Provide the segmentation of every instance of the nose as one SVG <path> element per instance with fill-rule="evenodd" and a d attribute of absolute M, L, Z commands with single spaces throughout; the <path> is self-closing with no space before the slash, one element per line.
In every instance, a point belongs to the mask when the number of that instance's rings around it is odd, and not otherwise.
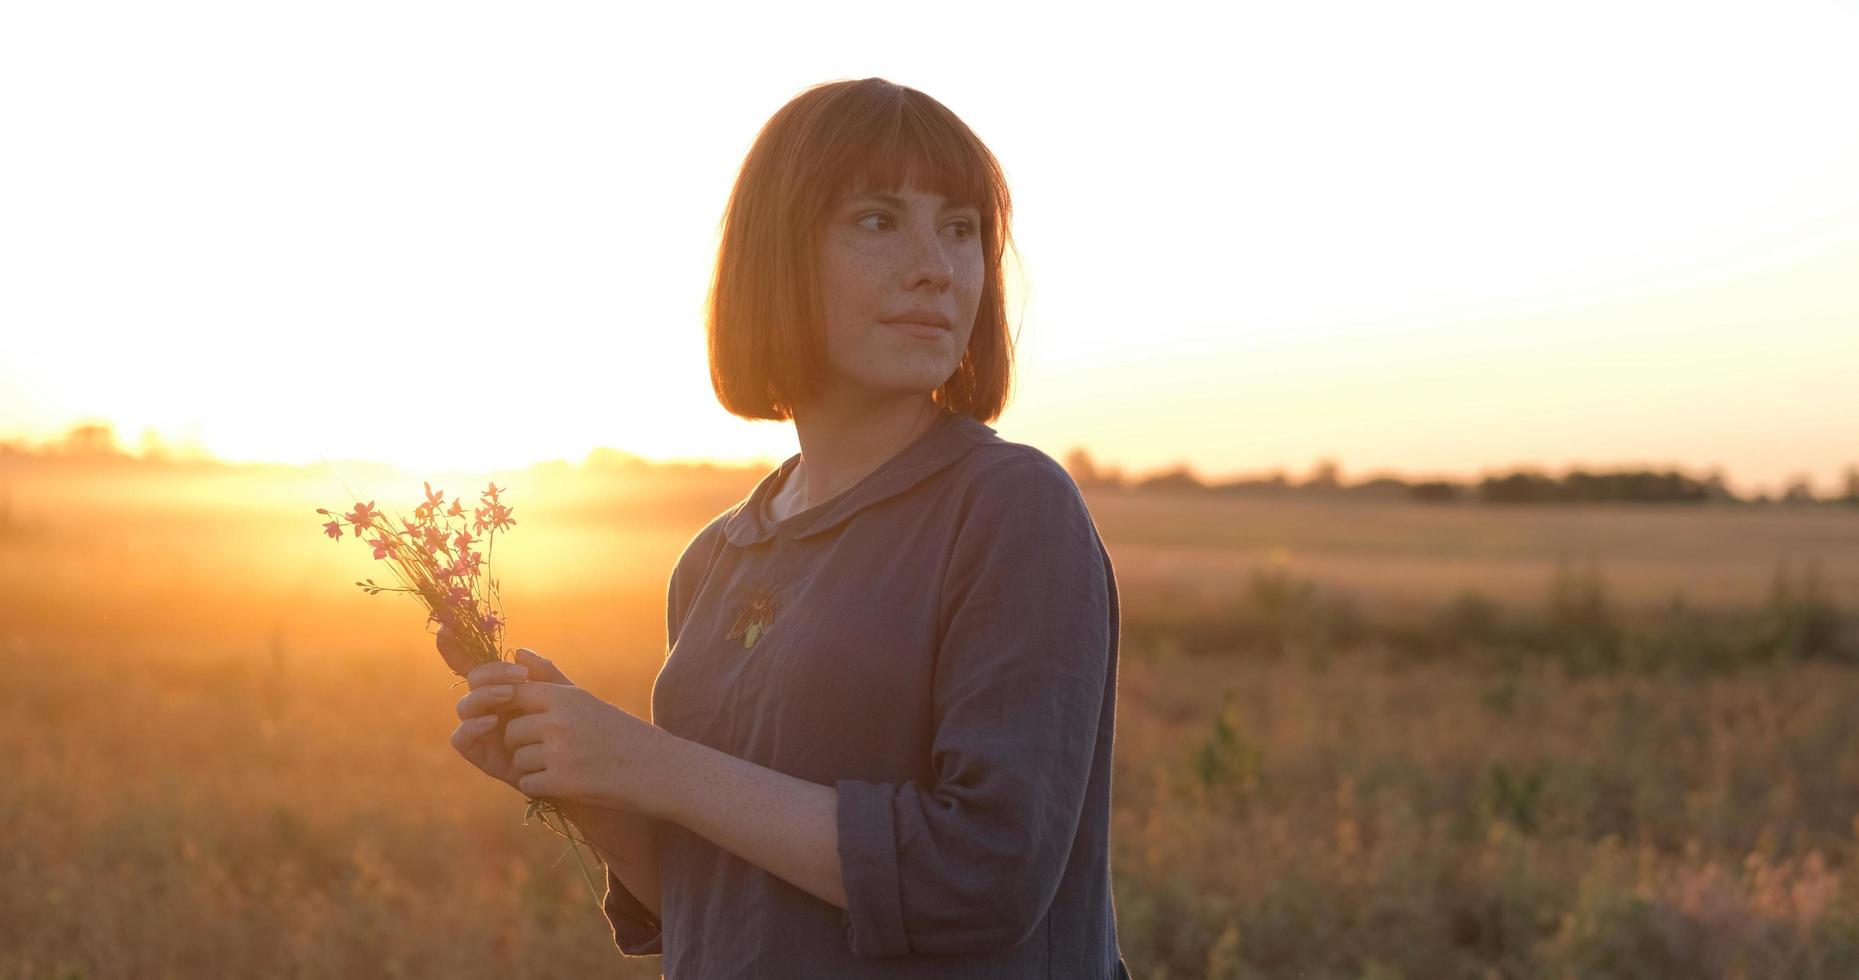
<path fill-rule="evenodd" d="M 917 228 L 908 235 L 909 251 L 907 262 L 908 288 L 914 290 L 926 283 L 938 291 L 946 290 L 952 281 L 954 273 L 954 264 L 947 251 L 947 247 L 938 230 Z"/>

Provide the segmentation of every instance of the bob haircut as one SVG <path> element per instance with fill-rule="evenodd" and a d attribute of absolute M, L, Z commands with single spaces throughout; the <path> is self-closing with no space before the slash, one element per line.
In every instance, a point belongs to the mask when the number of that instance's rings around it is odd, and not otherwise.
<path fill-rule="evenodd" d="M 819 232 L 829 209 L 847 194 L 911 187 L 978 208 L 984 255 L 984 284 L 968 346 L 955 372 L 931 396 L 938 405 L 985 422 L 1000 416 L 1011 386 L 1013 350 L 1005 316 L 1002 257 L 1010 242 L 1011 203 L 1003 172 L 991 152 L 957 116 L 930 96 L 880 77 L 811 86 L 782 107 L 763 125 L 745 159 L 728 202 L 705 316 L 711 379 L 719 401 L 732 414 L 749 419 L 792 420 L 796 402 L 814 395 L 825 381 L 826 363 L 818 255 Z"/>

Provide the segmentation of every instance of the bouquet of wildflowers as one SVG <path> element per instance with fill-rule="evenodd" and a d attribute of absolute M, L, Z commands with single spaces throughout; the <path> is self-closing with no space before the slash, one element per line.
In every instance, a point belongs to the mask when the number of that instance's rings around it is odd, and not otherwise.
<path fill-rule="evenodd" d="M 367 535 L 375 559 L 386 561 L 399 586 L 383 585 L 370 578 L 354 583 L 369 594 L 404 592 L 418 598 L 428 611 L 427 624 L 443 623 L 456 639 L 457 658 L 447 652 L 446 663 L 461 679 L 475 666 L 495 661 L 513 661 L 502 648 L 505 624 L 498 581 L 489 576 L 489 562 L 497 532 L 516 525 L 512 509 L 499 499 L 504 490 L 491 483 L 481 495 L 467 528 L 463 503 L 455 497 L 447 508 L 444 494 L 423 481 L 425 500 L 414 509 L 414 520 L 399 519 L 398 529 L 369 501 L 340 516 L 320 507 L 316 512 L 332 519 L 322 526 L 329 539 L 342 540 L 345 520 L 357 539 Z M 559 800 L 531 797 L 524 821 L 539 815 L 545 826 L 567 839 L 597 904 L 601 899 L 576 845 L 587 841 L 551 823 L 551 815 L 567 827 L 573 822 Z M 473 549 L 480 539 L 473 534 L 483 535 L 484 552 Z"/>
<path fill-rule="evenodd" d="M 369 533 L 374 559 L 385 560 L 401 584 L 397 586 L 380 585 L 371 578 L 354 583 L 370 594 L 391 591 L 405 592 L 418 597 L 428 610 L 428 624 L 443 623 L 455 632 L 464 661 L 447 663 L 461 678 L 478 664 L 507 659 L 501 646 L 504 623 L 497 580 L 488 576 L 488 562 L 497 532 L 516 524 L 511 509 L 499 500 L 503 489 L 492 483 L 482 494 L 469 529 L 465 528 L 463 502 L 455 498 L 446 510 L 444 494 L 424 482 L 426 498 L 415 510 L 413 522 L 401 518 L 398 530 L 371 503 L 357 503 L 354 510 L 338 518 L 323 507 L 316 512 L 332 518 L 323 527 L 329 538 L 341 540 L 345 519 L 357 538 Z M 485 536 L 486 552 L 474 551 L 474 531 Z"/>

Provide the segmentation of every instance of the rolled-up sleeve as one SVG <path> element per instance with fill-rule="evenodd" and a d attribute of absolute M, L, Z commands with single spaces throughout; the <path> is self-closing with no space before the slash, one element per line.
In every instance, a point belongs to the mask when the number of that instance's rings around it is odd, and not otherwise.
<path fill-rule="evenodd" d="M 934 674 L 933 786 L 838 780 L 838 846 L 848 907 L 841 916 L 852 951 L 858 957 L 975 952 L 1015 947 L 1041 922 L 1056 893 L 1077 833 L 1093 759 L 1112 642 L 1107 573 L 1099 536 L 1073 481 L 1048 456 L 1030 454 L 1001 465 L 967 506 L 946 565 L 941 594 L 942 637 Z"/>
<path fill-rule="evenodd" d="M 662 953 L 662 930 L 660 920 L 632 895 L 612 872 L 607 872 L 607 890 L 603 903 L 603 910 L 612 927 L 615 942 L 622 954 L 643 956 Z"/>

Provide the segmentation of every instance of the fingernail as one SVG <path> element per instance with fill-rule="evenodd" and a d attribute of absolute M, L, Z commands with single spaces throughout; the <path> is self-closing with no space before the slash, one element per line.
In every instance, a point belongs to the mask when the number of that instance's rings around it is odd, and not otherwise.
<path fill-rule="evenodd" d="M 527 667 L 517 666 L 512 668 L 508 672 L 509 676 L 515 681 L 521 682 L 527 680 L 528 676 Z"/>

